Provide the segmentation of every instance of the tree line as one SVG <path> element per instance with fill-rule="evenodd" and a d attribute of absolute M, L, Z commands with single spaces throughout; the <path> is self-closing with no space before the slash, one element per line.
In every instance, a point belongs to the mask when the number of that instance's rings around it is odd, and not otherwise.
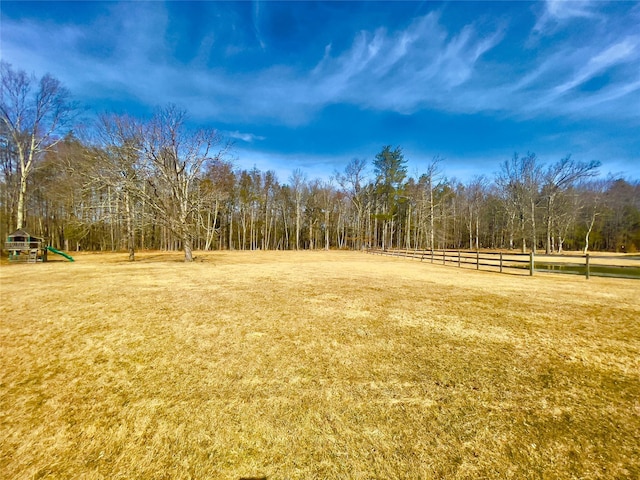
<path fill-rule="evenodd" d="M 426 248 L 543 250 L 548 253 L 576 250 L 637 251 L 640 247 L 640 182 L 621 178 L 601 178 L 597 161 L 582 162 L 569 156 L 547 163 L 532 153 L 505 158 L 496 174 L 477 176 L 464 182 L 446 176 L 446 161 L 435 156 L 420 175 L 408 175 L 408 164 L 401 147 L 384 146 L 370 161 L 355 158 L 328 179 L 310 179 L 299 169 L 283 181 L 272 171 L 236 168 L 231 160 L 232 145 L 212 129 L 192 129 L 185 111 L 171 105 L 158 109 L 152 118 L 141 119 L 121 114 L 101 114 L 82 138 L 74 133 L 74 105 L 60 81 L 48 75 L 37 79 L 2 62 L 0 113 L 0 227 L 3 237 L 20 227 L 48 239 L 55 248 L 110 251 L 126 250 L 132 261 L 139 249 L 183 250 L 187 261 L 193 259 L 193 250 L 236 249 L 301 249 Z"/>

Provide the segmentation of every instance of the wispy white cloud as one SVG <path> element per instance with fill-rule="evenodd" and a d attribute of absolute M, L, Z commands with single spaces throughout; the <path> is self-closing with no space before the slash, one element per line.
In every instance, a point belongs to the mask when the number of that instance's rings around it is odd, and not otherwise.
<path fill-rule="evenodd" d="M 534 32 L 545 33 L 549 31 L 554 31 L 559 25 L 576 18 L 582 18 L 593 19 L 598 17 L 597 8 L 597 3 L 592 0 L 546 0 L 544 3 L 544 8 L 535 25 Z"/>
<path fill-rule="evenodd" d="M 595 5 L 593 0 L 546 0 L 546 5 L 547 11 L 550 16 L 560 19 L 565 19 L 577 17 L 593 17 L 594 15 L 593 10 Z"/>
<path fill-rule="evenodd" d="M 585 66 L 579 69 L 574 76 L 564 83 L 557 86 L 553 89 L 554 93 L 561 94 L 583 83 L 599 73 L 615 65 L 638 57 L 638 38 L 627 38 L 622 41 L 608 47 L 590 58 Z"/>
<path fill-rule="evenodd" d="M 587 118 L 612 116 L 640 120 L 640 111 L 633 106 L 640 104 L 638 84 L 640 80 L 640 36 L 630 35 L 623 38 L 602 38 L 592 42 L 586 42 L 582 48 L 576 49 L 567 44 L 556 47 L 556 51 L 534 67 L 532 71 L 505 89 L 508 94 L 500 96 L 495 92 L 495 105 L 526 116 L 538 115 L 565 116 L 577 116 Z M 582 89 L 588 82 L 602 76 L 602 85 L 595 89 Z M 516 110 L 512 105 L 517 102 L 521 103 L 520 109 Z"/>
<path fill-rule="evenodd" d="M 633 107 L 640 79 L 640 37 L 626 31 L 616 32 L 612 24 L 606 36 L 585 36 L 578 49 L 573 41 L 560 39 L 550 48 L 538 47 L 537 54 L 526 60 L 519 60 L 517 51 L 501 62 L 494 56 L 489 64 L 486 54 L 501 45 L 509 30 L 507 21 L 492 27 L 474 22 L 457 29 L 448 28 L 437 11 L 416 18 L 403 28 L 380 28 L 355 32 L 351 44 L 340 51 L 329 43 L 312 67 L 305 69 L 297 65 L 278 64 L 242 71 L 228 71 L 223 64 L 209 69 L 206 61 L 215 42 L 215 31 L 206 36 L 192 62 L 185 65 L 174 58 L 167 33 L 170 16 L 161 3 L 130 3 L 113 5 L 109 16 L 88 25 L 66 24 L 60 25 L 3 18 L 3 58 L 29 71 L 50 72 L 62 79 L 78 97 L 116 101 L 134 100 L 143 105 L 156 105 L 171 102 L 185 106 L 194 117 L 216 121 L 253 123 L 266 120 L 292 125 L 300 125 L 310 121 L 321 109 L 331 104 L 345 103 L 364 109 L 410 113 L 423 109 L 432 109 L 463 113 L 490 111 L 513 117 L 574 115 L 601 116 L 615 112 L 620 117 L 638 118 L 638 109 Z M 585 2 L 546 2 L 544 15 L 556 22 L 577 18 L 600 19 L 597 7 Z M 580 91 L 580 87 L 595 77 L 616 71 L 598 91 Z M 263 139 L 237 130 L 235 137 L 247 143 Z M 253 16 L 254 24 L 259 25 L 259 7 L 256 3 Z"/>
<path fill-rule="evenodd" d="M 252 133 L 248 133 L 242 132 L 236 130 L 234 131 L 226 131 L 221 133 L 230 138 L 240 140 L 247 143 L 252 143 L 256 141 L 266 140 L 266 137 L 258 135 Z"/>
<path fill-rule="evenodd" d="M 187 66 L 174 61 L 164 35 L 168 20 L 167 12 L 158 4 L 129 4 L 115 6 L 108 21 L 84 26 L 71 24 L 55 27 L 33 22 L 5 21 L 3 37 L 6 55 L 27 70 L 50 71 L 60 77 L 80 96 L 101 97 L 124 95 L 142 102 L 155 104 L 169 101 L 188 105 L 194 116 L 245 119 L 250 117 L 273 118 L 293 125 L 304 122 L 326 105 L 343 102 L 363 107 L 408 112 L 438 100 L 444 93 L 469 81 L 478 58 L 500 41 L 500 31 L 482 36 L 470 25 L 458 33 L 451 33 L 439 24 L 436 13 L 420 17 L 403 30 L 390 32 L 383 28 L 357 33 L 349 49 L 334 54 L 329 46 L 314 68 L 307 71 L 285 65 L 275 65 L 259 71 L 237 72 L 204 68 L 202 59 L 212 41 L 212 37 L 193 63 Z M 82 46 L 86 42 L 105 41 L 111 39 L 108 55 L 98 56 Z"/>
<path fill-rule="evenodd" d="M 252 17 L 253 27 L 256 39 L 263 50 L 267 49 L 266 48 L 266 44 L 263 36 L 261 32 L 260 22 L 261 22 L 260 15 L 261 17 L 260 6 L 260 0 L 254 0 L 253 3 Z"/>
<path fill-rule="evenodd" d="M 439 22 L 439 17 L 435 12 L 416 19 L 404 30 L 389 32 L 382 28 L 372 32 L 360 32 L 349 49 L 334 57 L 326 55 L 313 71 L 308 83 L 314 86 L 312 91 L 319 100 L 326 103 L 339 102 L 351 103 L 362 107 L 408 113 L 429 105 L 438 104 L 448 92 L 463 85 L 472 78 L 475 66 L 481 56 L 496 45 L 502 37 L 502 32 L 498 30 L 482 35 L 470 24 L 457 33 L 448 32 Z"/>

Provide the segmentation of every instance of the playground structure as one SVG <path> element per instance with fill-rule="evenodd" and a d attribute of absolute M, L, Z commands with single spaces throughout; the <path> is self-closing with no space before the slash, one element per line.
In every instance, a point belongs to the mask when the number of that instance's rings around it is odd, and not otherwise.
<path fill-rule="evenodd" d="M 48 246 L 43 238 L 37 237 L 30 234 L 24 230 L 20 229 L 8 236 L 5 244 L 5 248 L 9 253 L 8 258 L 10 262 L 34 263 L 47 261 L 47 253 L 49 252 L 60 255 L 72 262 L 74 261 L 73 257 L 52 247 Z"/>

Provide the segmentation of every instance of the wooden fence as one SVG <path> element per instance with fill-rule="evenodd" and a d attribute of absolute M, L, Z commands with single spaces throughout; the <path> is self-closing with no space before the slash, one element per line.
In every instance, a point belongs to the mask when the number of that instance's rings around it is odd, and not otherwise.
<path fill-rule="evenodd" d="M 369 249 L 368 253 L 372 254 L 401 257 L 443 265 L 471 268 L 496 272 L 526 275 L 532 276 L 536 272 L 560 273 L 584 275 L 587 279 L 591 276 L 604 276 L 624 278 L 640 279 L 640 256 L 593 256 L 589 254 L 581 255 L 538 255 L 531 253 L 494 252 L 461 250 L 425 250 L 395 249 L 391 250 Z"/>

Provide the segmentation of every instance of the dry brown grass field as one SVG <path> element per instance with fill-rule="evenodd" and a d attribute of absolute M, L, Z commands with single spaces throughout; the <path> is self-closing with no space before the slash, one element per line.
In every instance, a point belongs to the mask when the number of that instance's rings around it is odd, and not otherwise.
<path fill-rule="evenodd" d="M 125 254 L 78 254 L 75 263 L 59 261 L 35 265 L 2 265 L 0 323 L 0 479 L 239 479 L 246 476 L 276 479 L 640 478 L 640 285 L 639 281 L 543 274 L 532 277 L 485 272 L 351 252 L 199 252 L 196 264 L 182 264 L 180 253 L 140 253 L 138 262 L 127 263 Z"/>

